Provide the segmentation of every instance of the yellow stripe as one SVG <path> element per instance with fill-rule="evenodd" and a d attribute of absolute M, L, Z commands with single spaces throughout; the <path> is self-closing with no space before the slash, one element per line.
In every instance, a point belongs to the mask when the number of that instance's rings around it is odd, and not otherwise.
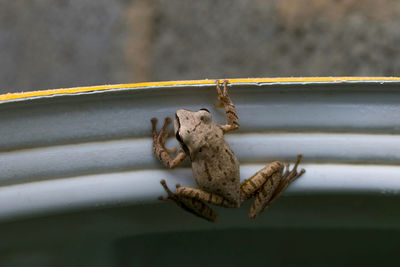
<path fill-rule="evenodd" d="M 47 96 L 62 94 L 72 94 L 88 92 L 102 91 L 114 89 L 135 88 L 158 87 L 180 85 L 193 85 L 212 84 L 216 80 L 188 80 L 186 81 L 177 81 L 155 82 L 108 85 L 84 87 L 67 88 L 46 90 L 15 93 L 9 93 L 0 95 L 0 101 L 28 98 L 32 97 Z M 231 83 L 285 83 L 318 82 L 329 82 L 352 81 L 400 81 L 400 77 L 285 77 L 281 78 L 252 78 L 226 79 Z"/>

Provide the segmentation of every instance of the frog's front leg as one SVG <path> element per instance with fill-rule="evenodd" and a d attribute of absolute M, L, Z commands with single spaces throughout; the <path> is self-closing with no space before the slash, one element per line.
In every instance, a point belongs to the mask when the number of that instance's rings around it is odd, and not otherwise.
<path fill-rule="evenodd" d="M 219 103 L 216 107 L 224 108 L 226 113 L 227 124 L 226 125 L 222 125 L 221 127 L 224 133 L 234 130 L 238 129 L 240 125 L 238 116 L 235 107 L 228 94 L 227 86 L 228 82 L 227 80 L 224 81 L 223 86 L 223 90 L 221 89 L 219 80 L 216 81 L 216 86 Z"/>
<path fill-rule="evenodd" d="M 269 206 L 275 199 L 279 197 L 289 184 L 302 175 L 305 171 L 303 168 L 298 174 L 297 167 L 301 159 L 301 154 L 297 158 L 294 168 L 290 172 L 288 168 L 290 166 L 286 164 L 286 171 L 283 175 L 284 164 L 278 161 L 270 164 L 265 167 L 250 178 L 241 184 L 241 194 L 242 202 L 254 196 L 255 199 L 251 206 L 249 213 L 249 218 L 255 218 Z"/>
<path fill-rule="evenodd" d="M 169 168 L 173 168 L 180 164 L 187 156 L 185 152 L 181 149 L 175 158 L 171 158 L 170 153 L 176 153 L 176 147 L 174 150 L 170 150 L 165 147 L 165 143 L 168 137 L 169 133 L 167 126 L 171 123 L 171 119 L 167 117 L 162 128 L 158 134 L 156 128 L 157 121 L 156 117 L 151 119 L 152 126 L 153 142 L 153 151 L 155 155 L 165 166 Z"/>
<path fill-rule="evenodd" d="M 168 195 L 168 197 L 166 198 L 161 196 L 160 195 L 159 200 L 163 200 L 172 201 L 185 210 L 195 215 L 205 219 L 212 222 L 216 221 L 218 217 L 214 210 L 211 209 L 211 208 L 201 201 L 194 198 L 189 198 L 178 194 L 174 194 L 168 187 L 166 184 L 165 180 L 161 180 L 161 184 L 164 188 Z M 180 188 L 178 184 L 177 186 L 177 190 Z"/>

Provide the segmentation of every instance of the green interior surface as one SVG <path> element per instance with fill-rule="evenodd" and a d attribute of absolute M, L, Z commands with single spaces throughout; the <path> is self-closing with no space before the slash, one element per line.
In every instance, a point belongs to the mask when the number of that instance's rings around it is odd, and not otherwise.
<path fill-rule="evenodd" d="M 248 203 L 239 209 L 216 208 L 221 217 L 218 223 L 209 223 L 183 211 L 175 205 L 158 203 L 79 211 L 49 216 L 27 218 L 17 221 L 3 222 L 0 226 L 0 266 L 193 266 L 346 266 L 355 265 L 372 266 L 395 265 L 398 261 L 398 240 L 400 236 L 398 225 L 400 215 L 396 212 L 400 203 L 400 198 L 395 196 L 381 197 L 374 195 L 316 195 L 282 197 L 265 213 L 256 220 L 247 219 Z"/>

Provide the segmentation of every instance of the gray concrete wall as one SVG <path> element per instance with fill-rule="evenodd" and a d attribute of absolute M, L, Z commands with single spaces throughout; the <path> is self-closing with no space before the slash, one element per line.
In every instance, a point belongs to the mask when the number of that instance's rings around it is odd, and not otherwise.
<path fill-rule="evenodd" d="M 112 1 L 69 0 L 59 1 L 47 0 L 21 1 L 1 1 L 0 6 L 0 87 L 0 93 L 78 86 L 147 81 L 213 78 L 297 76 L 363 75 L 372 76 L 398 76 L 400 71 L 400 2 L 393 0 L 349 0 L 345 1 L 331 0 L 278 0 L 272 1 L 250 0 L 234 0 L 230 1 L 216 0 L 194 1 L 164 0 L 122 0 Z"/>

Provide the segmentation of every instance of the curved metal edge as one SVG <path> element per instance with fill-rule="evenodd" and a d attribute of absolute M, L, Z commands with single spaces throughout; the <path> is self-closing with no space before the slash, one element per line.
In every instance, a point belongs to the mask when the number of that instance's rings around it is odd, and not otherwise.
<path fill-rule="evenodd" d="M 161 164 L 157 161 L 151 151 L 152 142 L 151 138 L 126 139 L 98 142 L 81 143 L 19 150 L 0 153 L 0 185 L 7 185 L 48 179 L 58 179 L 63 177 L 78 176 L 85 174 L 119 172 L 125 170 L 152 169 L 158 169 L 162 168 Z M 286 133 L 272 134 L 253 133 L 249 134 L 237 134 L 226 137 L 241 163 L 260 163 L 278 159 L 292 161 L 297 154 L 302 153 L 306 162 L 355 163 L 382 165 L 394 165 L 400 161 L 400 151 L 396 148 L 400 146 L 400 136 L 392 135 L 344 134 L 339 135 L 315 133 Z M 171 147 L 177 145 L 173 140 L 169 140 L 166 146 Z"/>
<path fill-rule="evenodd" d="M 157 197 L 165 193 L 159 183 L 160 179 L 166 179 L 168 185 L 172 188 L 177 183 L 187 186 L 195 186 L 190 168 L 164 171 L 160 170 L 145 170 L 107 174 L 88 175 L 55 180 L 51 180 L 0 187 L 0 221 L 6 221 L 26 217 L 70 211 L 120 205 L 148 204 L 156 202 Z M 400 181 L 398 177 L 400 166 L 371 166 L 336 164 L 303 164 L 299 167 L 307 169 L 305 174 L 290 186 L 284 194 L 291 195 L 328 194 L 353 194 L 400 195 Z M 242 180 L 249 177 L 264 166 L 260 164 L 241 165 L 241 174 Z"/>
<path fill-rule="evenodd" d="M 0 104 L 9 102 L 22 101 L 59 96 L 85 94 L 92 94 L 104 92 L 147 89 L 154 88 L 166 88 L 188 86 L 213 86 L 215 79 L 207 80 L 168 81 L 164 82 L 152 82 L 125 84 L 108 85 L 84 87 L 54 89 L 16 93 L 9 93 L 0 95 Z M 260 86 L 269 85 L 299 85 L 322 84 L 341 84 L 346 83 L 355 84 L 378 83 L 382 84 L 387 83 L 400 83 L 400 77 L 284 77 L 280 78 L 249 78 L 227 79 L 219 79 L 222 80 L 228 80 L 231 85 L 256 85 Z"/>

